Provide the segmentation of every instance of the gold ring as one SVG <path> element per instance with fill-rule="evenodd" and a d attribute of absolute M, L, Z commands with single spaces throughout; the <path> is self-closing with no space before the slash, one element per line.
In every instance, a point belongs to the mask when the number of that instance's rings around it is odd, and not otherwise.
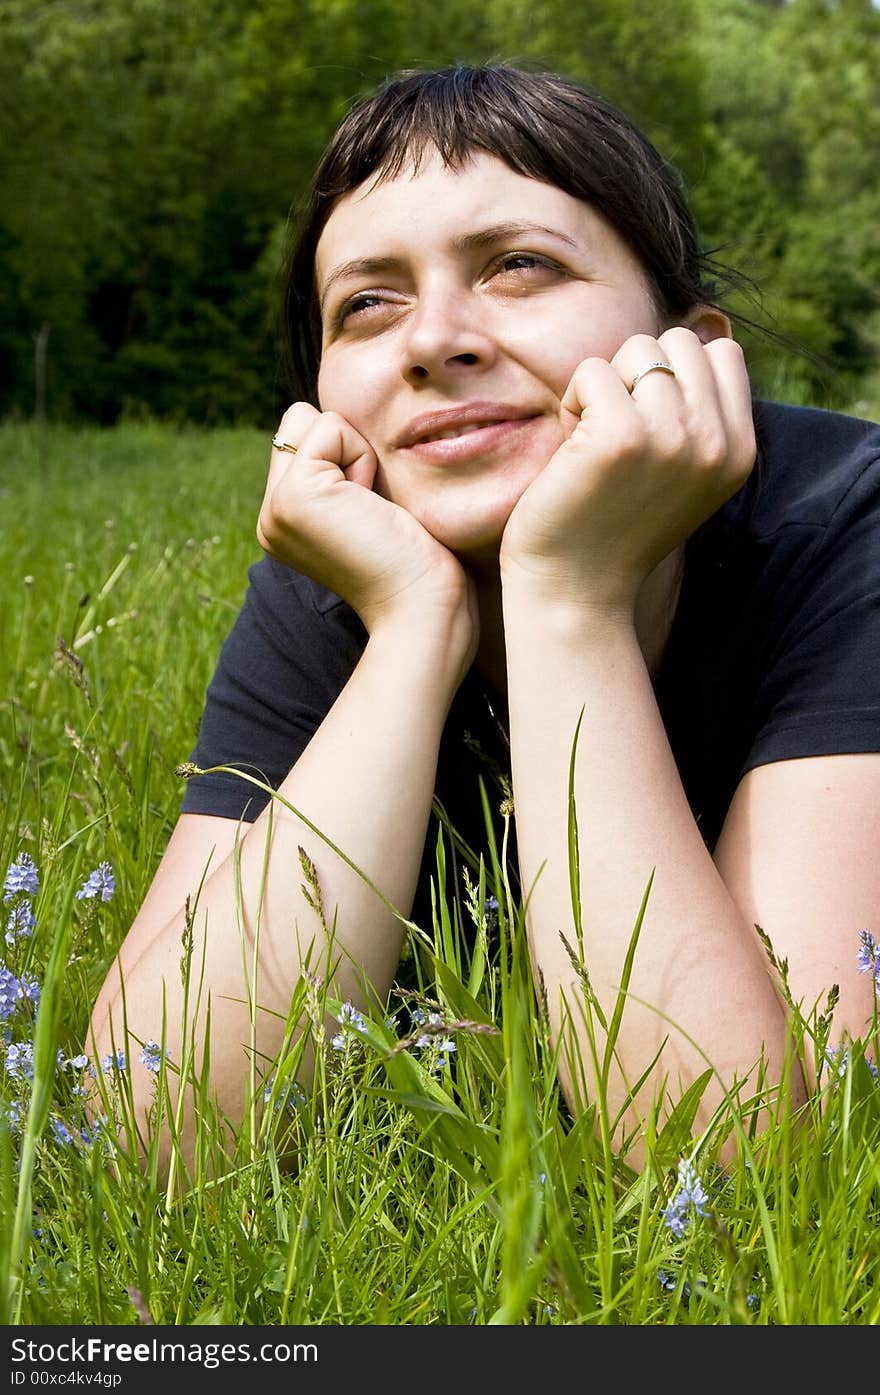
<path fill-rule="evenodd" d="M 273 439 L 272 444 L 275 449 L 296 453 L 298 449 L 298 447 L 283 440 L 280 436 L 276 435 Z"/>
<path fill-rule="evenodd" d="M 643 367 L 640 371 L 635 374 L 630 387 L 630 394 L 632 392 L 639 381 L 648 374 L 654 371 L 661 371 L 676 377 L 674 368 L 669 364 L 663 361 L 652 361 Z"/>

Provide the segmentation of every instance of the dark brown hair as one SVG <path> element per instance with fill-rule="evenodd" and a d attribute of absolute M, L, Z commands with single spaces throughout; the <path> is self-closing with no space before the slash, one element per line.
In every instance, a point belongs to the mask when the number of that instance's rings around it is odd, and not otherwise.
<path fill-rule="evenodd" d="M 504 63 L 496 64 L 398 72 L 350 110 L 330 141 L 315 172 L 286 269 L 284 291 L 285 335 L 291 377 L 298 397 L 315 400 L 322 326 L 313 275 L 319 237 L 337 201 L 371 177 L 392 178 L 409 164 L 417 170 L 426 150 L 436 150 L 448 166 L 459 169 L 475 151 L 490 153 L 518 173 L 555 186 L 599 210 L 640 259 L 661 320 L 673 323 L 699 303 L 717 305 L 717 267 L 702 253 L 680 175 L 621 111 L 587 88 L 555 72 L 532 71 Z"/>

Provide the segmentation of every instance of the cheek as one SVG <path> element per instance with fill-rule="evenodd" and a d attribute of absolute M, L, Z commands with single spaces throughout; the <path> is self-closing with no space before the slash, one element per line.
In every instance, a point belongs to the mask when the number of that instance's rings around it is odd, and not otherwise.
<path fill-rule="evenodd" d="M 371 432 L 376 430 L 388 401 L 387 375 L 373 357 L 361 362 L 342 362 L 331 358 L 329 362 L 322 362 L 317 381 L 319 409 L 324 412 L 333 412 L 342 416 L 372 444 Z"/>
<path fill-rule="evenodd" d="M 656 311 L 648 293 L 639 290 L 626 297 L 613 296 L 606 300 L 593 295 L 569 302 L 561 314 L 554 306 L 553 312 L 523 324 L 507 341 L 509 351 L 529 368 L 530 372 L 548 385 L 558 397 L 562 397 L 578 365 L 590 356 L 610 361 L 629 337 L 636 334 L 660 335 L 661 329 Z"/>

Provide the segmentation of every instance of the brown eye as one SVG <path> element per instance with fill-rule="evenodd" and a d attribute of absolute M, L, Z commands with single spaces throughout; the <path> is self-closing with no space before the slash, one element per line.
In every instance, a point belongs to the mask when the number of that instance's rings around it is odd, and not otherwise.
<path fill-rule="evenodd" d="M 352 316 L 385 303 L 379 295 L 365 293 L 364 294 L 353 297 L 342 305 L 335 318 L 335 323 L 341 325 Z"/>
<path fill-rule="evenodd" d="M 546 259 L 533 254 L 516 253 L 505 255 L 497 265 L 497 272 L 525 273 L 560 270 L 555 264 Z"/>

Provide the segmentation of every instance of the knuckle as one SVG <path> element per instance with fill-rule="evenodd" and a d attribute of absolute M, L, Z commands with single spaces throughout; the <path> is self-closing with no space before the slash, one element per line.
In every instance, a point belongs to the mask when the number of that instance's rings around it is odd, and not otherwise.
<path fill-rule="evenodd" d="M 729 463 L 731 455 L 728 441 L 725 432 L 717 427 L 713 428 L 704 428 L 701 434 L 700 441 L 699 458 L 711 469 L 720 469 Z"/>
<path fill-rule="evenodd" d="M 661 346 L 676 345 L 686 346 L 700 343 L 699 336 L 691 329 L 683 325 L 674 325 L 669 328 L 658 338 L 658 342 Z"/>
<path fill-rule="evenodd" d="M 642 457 L 645 453 L 648 442 L 648 432 L 640 417 L 631 414 L 626 421 L 622 420 L 617 424 L 615 435 L 615 447 L 614 454 L 619 456 L 626 460 L 632 460 Z"/>
<path fill-rule="evenodd" d="M 724 359 L 729 361 L 733 364 L 737 363 L 745 365 L 745 354 L 742 345 L 734 338 L 721 337 L 711 341 L 704 346 L 706 351 L 711 357 Z"/>
<path fill-rule="evenodd" d="M 626 340 L 622 348 L 640 354 L 645 354 L 650 358 L 655 356 L 657 345 L 659 341 L 646 333 L 637 333 Z"/>
<path fill-rule="evenodd" d="M 301 401 L 297 401 L 289 406 L 282 416 L 279 428 L 279 433 L 299 434 L 305 432 L 315 419 L 318 414 L 315 408 L 308 403 Z"/>
<path fill-rule="evenodd" d="M 686 424 L 678 418 L 674 417 L 664 424 L 664 428 L 656 443 L 656 453 L 663 462 L 667 463 L 679 460 L 691 453 L 692 445 Z"/>

